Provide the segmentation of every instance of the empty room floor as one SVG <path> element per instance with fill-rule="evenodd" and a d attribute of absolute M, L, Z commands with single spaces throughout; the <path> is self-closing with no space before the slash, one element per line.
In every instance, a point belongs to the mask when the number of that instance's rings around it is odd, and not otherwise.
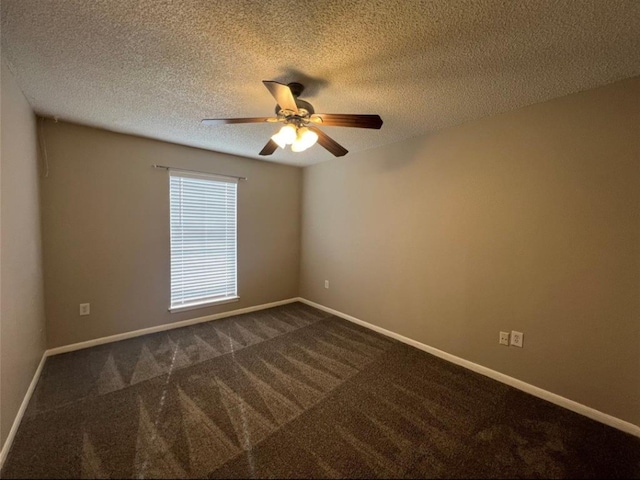
<path fill-rule="evenodd" d="M 311 477 L 334 478 L 488 477 L 565 478 L 640 477 L 640 439 L 596 422 L 478 374 L 304 304 L 293 304 L 117 342 L 48 358 L 1 474 L 3 478 L 194 478 Z"/>

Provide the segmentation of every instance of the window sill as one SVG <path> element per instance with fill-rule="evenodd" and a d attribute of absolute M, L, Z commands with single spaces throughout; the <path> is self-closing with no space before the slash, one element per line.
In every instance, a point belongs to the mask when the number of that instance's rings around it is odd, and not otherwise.
<path fill-rule="evenodd" d="M 203 308 L 230 303 L 236 302 L 240 299 L 239 295 L 234 297 L 228 297 L 221 299 L 212 301 L 208 301 L 203 303 L 191 304 L 182 306 L 174 307 L 169 307 L 169 312 L 173 313 L 177 313 L 185 311 Z"/>

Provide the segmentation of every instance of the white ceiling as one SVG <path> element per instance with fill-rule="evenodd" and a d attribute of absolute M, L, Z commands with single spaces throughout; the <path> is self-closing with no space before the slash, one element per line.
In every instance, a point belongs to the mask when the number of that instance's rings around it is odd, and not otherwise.
<path fill-rule="evenodd" d="M 278 127 L 272 124 L 201 126 L 201 118 L 271 116 L 276 103 L 260 81 L 301 82 L 307 87 L 301 96 L 322 113 L 378 113 L 384 120 L 381 131 L 323 126 L 323 130 L 352 152 L 392 143 L 466 121 L 572 93 L 640 74 L 640 1 L 596 0 L 556 1 L 437 0 L 425 2 L 406 0 L 269 1 L 209 0 L 1 0 L 3 54 L 36 113 L 111 130 L 260 159 L 305 166 L 334 157 L 318 145 L 300 154 L 279 150 L 269 158 L 256 155 Z"/>

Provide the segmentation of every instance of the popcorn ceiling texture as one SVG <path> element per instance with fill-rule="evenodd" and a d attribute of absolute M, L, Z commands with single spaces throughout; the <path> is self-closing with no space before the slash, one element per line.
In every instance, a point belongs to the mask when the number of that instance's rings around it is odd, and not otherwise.
<path fill-rule="evenodd" d="M 308 165 L 334 157 L 319 146 L 300 154 L 279 150 L 269 158 L 257 155 L 277 126 L 270 124 L 201 126 L 200 119 L 272 115 L 276 103 L 260 81 L 301 82 L 307 87 L 302 97 L 323 113 L 377 113 L 385 120 L 381 131 L 324 127 L 324 131 L 353 152 L 392 143 L 488 115 L 509 110 L 640 74 L 640 2 L 633 0 L 533 1 L 362 1 L 352 0 L 295 2 L 288 1 L 50 0 L 1 0 L 3 55 L 36 113 L 78 123 L 232 154 L 297 165 Z"/>

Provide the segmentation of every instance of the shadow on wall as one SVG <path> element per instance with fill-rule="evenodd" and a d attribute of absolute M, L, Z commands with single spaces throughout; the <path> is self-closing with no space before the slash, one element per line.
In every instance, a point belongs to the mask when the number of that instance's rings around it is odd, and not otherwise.
<path fill-rule="evenodd" d="M 396 172 L 408 168 L 416 162 L 424 159 L 429 140 L 431 135 L 427 134 L 420 137 L 412 138 L 382 148 L 388 150 L 381 160 L 375 163 L 377 173 L 387 173 Z M 401 149 L 401 154 L 397 154 L 399 149 Z"/>

